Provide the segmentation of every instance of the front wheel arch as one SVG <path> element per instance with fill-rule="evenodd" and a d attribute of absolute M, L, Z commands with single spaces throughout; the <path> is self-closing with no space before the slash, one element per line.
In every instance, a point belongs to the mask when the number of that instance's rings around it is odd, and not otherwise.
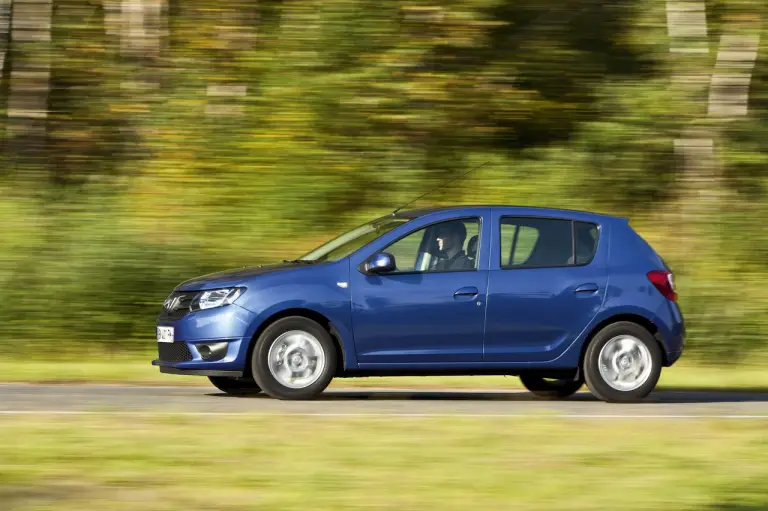
<path fill-rule="evenodd" d="M 339 333 L 331 321 L 324 315 L 311 309 L 303 308 L 288 308 L 275 313 L 263 321 L 248 341 L 248 347 L 246 353 L 244 371 L 244 376 L 252 378 L 250 361 L 258 339 L 267 328 L 278 320 L 288 317 L 297 316 L 309 319 L 321 325 L 330 335 L 334 343 L 337 359 L 340 363 L 337 366 L 335 377 L 341 375 L 347 366 L 346 361 L 346 355 L 343 342 Z"/>

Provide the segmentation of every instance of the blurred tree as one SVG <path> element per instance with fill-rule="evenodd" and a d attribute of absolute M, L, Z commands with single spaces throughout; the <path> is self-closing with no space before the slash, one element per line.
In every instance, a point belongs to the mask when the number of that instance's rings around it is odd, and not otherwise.
<path fill-rule="evenodd" d="M 43 171 L 41 164 L 46 153 L 45 138 L 49 91 L 51 56 L 50 43 L 52 0 L 14 0 L 11 11 L 11 61 L 10 86 L 7 113 L 9 119 L 8 134 L 11 140 L 6 147 L 26 160 L 25 173 Z"/>
<path fill-rule="evenodd" d="M 725 302 L 745 311 L 766 311 L 768 302 L 757 286 L 768 278 L 761 262 L 768 243 L 759 228 L 764 213 L 767 73 L 762 23 L 768 6 L 751 0 L 395 0 L 0 0 L 0 93 L 3 97 L 0 203 L 0 283 L 30 292 L 0 312 L 0 320 L 9 326 L 0 340 L 23 336 L 80 341 L 87 322 L 89 340 L 147 337 L 157 304 L 179 280 L 216 269 L 294 257 L 362 218 L 387 212 L 474 165 L 490 160 L 493 164 L 418 203 L 475 201 L 582 207 L 631 216 L 679 267 L 695 339 L 719 336 L 744 324 L 739 343 L 767 338 L 768 323 L 730 312 Z M 726 279 L 741 278 L 745 296 L 733 296 Z M 678 242 L 681 224 L 698 248 Z M 741 75 L 736 87 L 712 87 L 712 83 L 731 83 L 732 75 Z M 53 303 L 52 294 L 67 297 L 66 304 Z M 734 347 L 727 337 L 719 347 Z"/>

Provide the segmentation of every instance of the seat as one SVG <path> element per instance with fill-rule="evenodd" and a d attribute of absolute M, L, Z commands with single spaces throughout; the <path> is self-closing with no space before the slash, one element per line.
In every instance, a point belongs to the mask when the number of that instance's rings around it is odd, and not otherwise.
<path fill-rule="evenodd" d="M 572 264 L 573 252 L 571 237 L 569 232 L 558 232 L 562 230 L 549 229 L 540 231 L 540 236 L 537 240 L 532 252 L 528 258 L 522 265 L 528 267 L 555 267 L 566 266 Z"/>

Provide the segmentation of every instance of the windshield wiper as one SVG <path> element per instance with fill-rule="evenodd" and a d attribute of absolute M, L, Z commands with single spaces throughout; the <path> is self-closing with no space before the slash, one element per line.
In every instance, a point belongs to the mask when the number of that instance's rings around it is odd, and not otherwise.
<path fill-rule="evenodd" d="M 295 259 L 293 260 L 283 260 L 283 263 L 289 263 L 308 264 L 313 264 L 316 262 L 314 261 L 302 259 Z"/>

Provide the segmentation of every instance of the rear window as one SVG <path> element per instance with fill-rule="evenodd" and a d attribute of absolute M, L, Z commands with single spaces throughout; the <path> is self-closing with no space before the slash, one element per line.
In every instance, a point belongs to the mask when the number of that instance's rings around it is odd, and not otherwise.
<path fill-rule="evenodd" d="M 501 265 L 503 269 L 557 267 L 589 264 L 594 257 L 597 248 L 599 233 L 597 225 L 585 222 L 578 222 L 562 219 L 514 217 L 502 217 L 500 225 Z"/>

